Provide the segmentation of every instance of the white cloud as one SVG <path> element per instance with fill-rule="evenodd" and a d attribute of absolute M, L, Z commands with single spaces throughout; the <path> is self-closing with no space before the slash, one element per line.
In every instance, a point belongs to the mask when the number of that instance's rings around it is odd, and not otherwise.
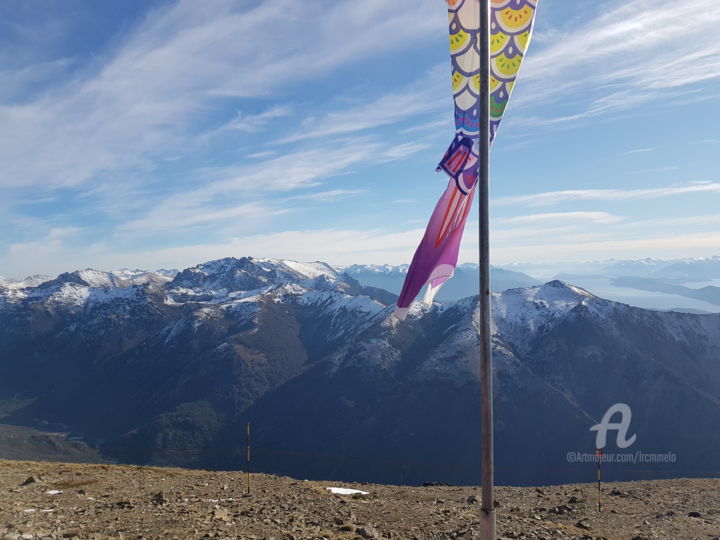
<path fill-rule="evenodd" d="M 139 267 L 146 268 L 173 267 L 182 268 L 225 256 L 252 256 L 326 261 L 332 264 L 375 263 L 403 264 L 409 262 L 424 232 L 424 222 L 403 231 L 331 229 L 288 230 L 279 232 L 241 235 L 218 243 L 198 243 L 155 249 L 142 248 L 119 251 L 115 244 L 99 242 L 89 245 L 76 241 L 84 231 L 73 228 L 51 230 L 46 236 L 35 241 L 13 243 L 0 258 L 0 274 L 18 277 L 33 273 L 55 273 L 86 267 L 108 270 L 123 267 Z M 720 233 L 716 232 L 720 219 L 717 215 L 689 216 L 670 219 L 623 220 L 618 216 L 601 212 L 577 212 L 564 217 L 559 213 L 495 220 L 491 223 L 491 255 L 493 264 L 504 264 L 520 261 L 544 262 L 561 260 L 574 261 L 595 259 L 656 257 L 667 258 L 720 253 Z M 467 225 L 459 259 L 463 262 L 477 261 L 477 221 L 471 221 Z"/>
<path fill-rule="evenodd" d="M 258 228 L 286 210 L 271 207 L 255 202 L 243 204 L 237 204 L 224 208 L 209 208 L 186 199 L 181 201 L 175 200 L 162 204 L 143 217 L 129 221 L 119 226 L 117 232 L 121 235 L 131 234 L 135 236 L 158 236 L 171 232 L 174 236 L 181 231 L 202 226 L 232 223 L 239 223 L 246 228 Z"/>
<path fill-rule="evenodd" d="M 530 225 L 566 224 L 591 223 L 606 224 L 617 223 L 624 220 L 625 218 L 605 212 L 581 212 L 565 212 L 534 214 L 507 218 L 498 218 L 492 220 L 493 225 L 501 226 Z"/>
<path fill-rule="evenodd" d="M 389 93 L 371 101 L 358 104 L 349 104 L 344 110 L 329 113 L 319 118 L 308 118 L 296 132 L 282 139 L 280 143 L 353 133 L 395 123 L 410 117 L 440 109 L 446 109 L 446 120 L 441 125 L 449 125 L 452 108 L 452 101 L 447 89 L 447 66 L 432 68 L 427 76 L 398 92 Z M 437 98 L 445 94 L 448 98 L 444 100 Z"/>
<path fill-rule="evenodd" d="M 201 3 L 183 0 L 150 14 L 143 23 L 120 43 L 98 72 L 88 73 L 65 85 L 49 88 L 43 97 L 21 105 L 9 103 L 0 106 L 0 160 L 4 163 L 0 186 L 66 186 L 86 183 L 101 172 L 132 169 L 159 155 L 186 144 L 190 133 L 189 120 L 213 108 L 219 96 L 253 97 L 264 96 L 331 69 L 395 47 L 411 47 L 417 40 L 445 26 L 436 15 L 437 5 L 431 0 L 417 1 L 409 11 L 380 0 L 324 2 L 315 0 L 300 3 L 287 0 L 251 4 L 217 0 Z"/>
<path fill-rule="evenodd" d="M 665 259 L 694 256 L 703 256 L 720 252 L 720 233 L 712 232 L 683 234 L 667 233 L 628 239 L 612 239 L 598 238 L 592 235 L 567 242 L 565 238 L 547 239 L 543 242 L 528 243 L 523 245 L 515 244 L 510 246 L 497 244 L 491 246 L 491 259 L 494 264 L 506 264 L 519 261 L 548 262 L 562 260 L 575 261 L 620 258 L 634 259 L 650 257 Z"/>
<path fill-rule="evenodd" d="M 302 200 L 322 202 L 337 200 L 337 199 L 351 197 L 365 192 L 362 190 L 335 189 L 333 190 L 329 190 L 310 193 L 289 197 L 285 200 Z"/>
<path fill-rule="evenodd" d="M 567 202 L 584 200 L 589 201 L 611 201 L 641 199 L 649 199 L 696 193 L 720 193 L 720 183 L 712 182 L 704 182 L 682 186 L 644 189 L 605 189 L 565 190 L 523 195 L 501 197 L 494 199 L 492 203 L 499 206 L 516 205 L 523 205 L 532 207 L 552 205 Z"/>
<path fill-rule="evenodd" d="M 635 154 L 651 152 L 655 150 L 652 148 L 637 148 L 639 149 L 635 149 L 623 152 L 617 155 L 631 155 Z"/>
<path fill-rule="evenodd" d="M 720 78 L 720 42 L 717 38 L 717 28 L 720 23 L 720 13 L 714 0 L 634 0 L 609 2 L 603 6 L 601 15 L 562 33 L 551 29 L 553 39 L 545 39 L 539 34 L 538 50 L 531 49 L 522 67 L 521 84 L 512 106 L 529 110 L 540 103 L 559 102 L 580 112 L 553 118 L 554 124 L 636 107 L 649 101 L 668 98 L 682 88 L 704 81 Z"/>
<path fill-rule="evenodd" d="M 167 230 L 180 231 L 183 227 L 220 222 L 224 219 L 243 216 L 243 222 L 235 224 L 246 232 L 260 227 L 274 216 L 288 211 L 294 200 L 305 199 L 330 200 L 360 192 L 341 187 L 316 193 L 289 195 L 291 191 L 318 186 L 347 173 L 352 167 L 385 162 L 403 158 L 422 149 L 423 145 L 403 145 L 389 149 L 382 144 L 365 139 L 350 139 L 331 149 L 313 148 L 288 153 L 256 163 L 198 171 L 198 175 L 205 180 L 200 187 L 164 197 L 161 202 L 138 217 L 129 220 L 117 227 L 116 235 L 124 237 L 139 234 L 143 236 L 152 235 L 154 230 L 162 233 Z"/>
<path fill-rule="evenodd" d="M 101 243 L 88 246 L 77 246 L 59 241 L 50 242 L 46 238 L 33 242 L 11 244 L 7 253 L 0 255 L 0 267 L 3 275 L 18 277 L 37 272 L 56 273 L 87 267 L 108 270 L 124 267 L 155 268 L 184 268 L 209 260 L 230 256 L 246 256 L 284 258 L 299 260 L 320 260 L 335 264 L 351 264 L 361 261 L 385 261 L 399 264 L 407 262 L 423 234 L 423 229 L 392 233 L 376 230 L 355 230 L 318 229 L 312 230 L 292 230 L 276 233 L 242 236 L 219 244 L 199 244 L 159 249 L 118 252 L 113 246 Z"/>
<path fill-rule="evenodd" d="M 290 115 L 292 111 L 290 107 L 282 105 L 276 105 L 258 114 L 246 114 L 241 111 L 237 111 L 235 118 L 227 122 L 219 127 L 201 135 L 201 139 L 205 141 L 217 136 L 230 132 L 253 133 L 258 131 L 265 127 L 273 121 Z"/>

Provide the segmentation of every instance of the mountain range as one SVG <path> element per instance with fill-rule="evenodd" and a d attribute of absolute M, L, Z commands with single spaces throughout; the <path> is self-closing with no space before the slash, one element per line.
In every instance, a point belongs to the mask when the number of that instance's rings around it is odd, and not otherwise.
<path fill-rule="evenodd" d="M 352 265 L 343 269 L 345 273 L 363 284 L 378 287 L 399 294 L 402 289 L 409 265 Z M 465 263 L 457 266 L 453 278 L 445 283 L 436 296 L 438 301 L 452 301 L 467 297 L 479 289 L 479 268 L 477 264 Z M 491 289 L 498 292 L 513 288 L 529 287 L 541 284 L 540 281 L 524 273 L 491 266 Z"/>
<path fill-rule="evenodd" d="M 213 468 L 242 468 L 246 422 L 252 423 L 253 469 L 295 476 L 416 484 L 428 480 L 466 484 L 479 483 L 480 431 L 476 296 L 414 307 L 403 323 L 389 317 L 396 295 L 377 286 L 361 284 L 356 277 L 372 269 L 353 266 L 341 272 L 326 264 L 244 257 L 220 259 L 172 273 L 75 271 L 38 283 L 0 285 L 0 423 L 65 433 L 72 441 L 82 440 L 105 458 L 121 462 Z M 673 462 L 607 464 L 607 479 L 710 475 L 720 470 L 720 316 L 650 311 L 602 299 L 576 286 L 556 281 L 493 293 L 493 336 L 497 483 L 544 484 L 593 479 L 595 463 L 573 463 L 569 453 L 593 451 L 597 439 L 591 429 L 614 403 L 626 403 L 633 412 L 629 432 L 638 436 L 630 449 L 617 448 L 612 430 L 606 451 L 674 455 Z"/>

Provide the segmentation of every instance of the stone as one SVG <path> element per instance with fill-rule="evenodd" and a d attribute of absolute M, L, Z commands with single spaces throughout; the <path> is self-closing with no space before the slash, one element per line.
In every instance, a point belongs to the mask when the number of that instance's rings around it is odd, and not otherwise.
<path fill-rule="evenodd" d="M 222 521 L 227 522 L 231 521 L 231 516 L 229 511 L 225 509 L 215 509 L 212 514 L 213 519 L 214 519 Z"/>
<path fill-rule="evenodd" d="M 576 522 L 575 526 L 581 529 L 587 530 L 591 530 L 591 526 L 587 523 L 587 518 L 584 518 Z"/>
<path fill-rule="evenodd" d="M 366 525 L 362 527 L 358 527 L 354 532 L 363 538 L 375 539 L 380 537 L 377 532 L 372 526 Z"/>
<path fill-rule="evenodd" d="M 158 492 L 154 494 L 153 495 L 151 501 L 155 506 L 164 505 L 168 503 L 168 502 L 164 495 L 165 494 L 161 491 Z"/>

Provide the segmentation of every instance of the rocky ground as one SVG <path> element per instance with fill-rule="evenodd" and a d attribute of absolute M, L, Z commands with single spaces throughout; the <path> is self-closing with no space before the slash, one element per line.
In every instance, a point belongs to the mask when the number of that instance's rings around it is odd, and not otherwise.
<path fill-rule="evenodd" d="M 96 464 L 75 464 L 0 460 L 0 539 L 76 538 L 175 539 L 214 538 L 251 539 L 361 539 L 372 538 L 423 539 L 478 539 L 478 488 L 446 486 L 413 487 L 306 481 L 254 473 L 250 479 L 251 496 L 246 496 L 247 478 L 243 473 Z M 596 485 L 582 484 L 535 488 L 497 487 L 497 525 L 500 538 L 525 539 L 720 539 L 720 479 L 683 479 L 675 480 L 604 484 L 601 509 L 598 513 Z M 368 495 L 333 495 L 326 488 L 332 485 L 368 491 Z"/>

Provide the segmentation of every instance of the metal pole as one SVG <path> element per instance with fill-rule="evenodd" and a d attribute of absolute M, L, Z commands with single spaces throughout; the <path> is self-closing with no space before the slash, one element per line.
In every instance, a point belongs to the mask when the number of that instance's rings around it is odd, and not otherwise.
<path fill-rule="evenodd" d="M 490 306 L 489 249 L 489 159 L 490 137 L 489 108 L 490 41 L 490 17 L 489 0 L 480 0 L 479 48 L 480 54 L 480 64 L 479 131 L 479 168 L 478 175 L 479 205 L 479 236 L 480 250 L 479 257 L 480 283 L 479 306 L 480 310 L 479 331 L 481 359 L 482 413 L 482 483 L 481 536 L 482 540 L 496 540 L 496 519 L 494 505 L 493 424 L 493 405 Z"/>

